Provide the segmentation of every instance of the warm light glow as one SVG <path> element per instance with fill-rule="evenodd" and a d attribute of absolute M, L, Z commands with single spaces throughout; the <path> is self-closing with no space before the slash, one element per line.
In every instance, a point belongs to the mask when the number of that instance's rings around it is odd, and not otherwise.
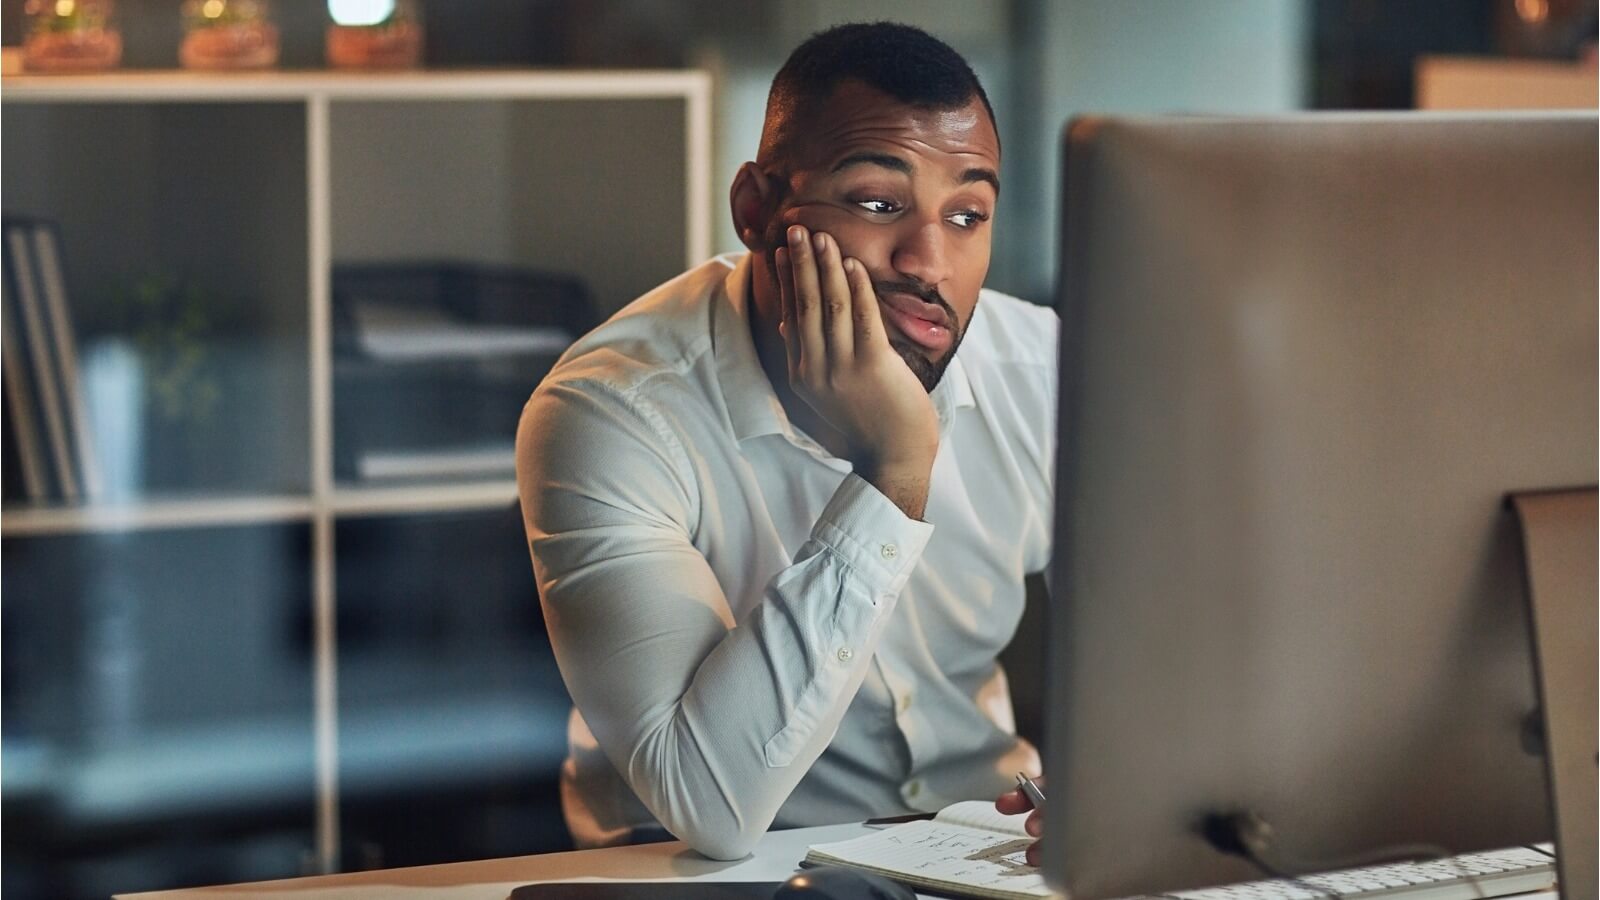
<path fill-rule="evenodd" d="M 1518 16 L 1527 24 L 1541 24 L 1547 20 L 1549 13 L 1549 0 L 1516 0 L 1515 7 Z"/>
<path fill-rule="evenodd" d="M 221 16 L 225 8 L 225 4 L 224 0 L 206 0 L 202 10 L 203 16 L 207 18 L 217 18 Z"/>
<path fill-rule="evenodd" d="M 330 15 L 335 22 L 342 26 L 369 26 L 378 24 L 389 18 L 395 10 L 395 0 L 328 0 L 328 7 Z"/>
<path fill-rule="evenodd" d="M 56 16 L 65 18 L 73 15 L 75 11 L 75 0 L 57 0 L 54 8 Z"/>

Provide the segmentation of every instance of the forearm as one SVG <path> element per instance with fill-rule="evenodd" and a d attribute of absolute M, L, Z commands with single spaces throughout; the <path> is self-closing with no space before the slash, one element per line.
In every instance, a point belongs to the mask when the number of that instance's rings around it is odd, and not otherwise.
<path fill-rule="evenodd" d="M 633 556 L 587 567 L 577 563 L 595 550 L 591 533 L 543 536 L 534 545 L 552 638 L 573 698 L 611 761 L 662 824 L 708 856 L 739 857 L 765 831 L 792 790 L 829 743 L 863 678 L 895 601 L 932 528 L 904 517 L 862 479 L 847 479 L 790 565 L 769 581 L 759 602 L 737 627 L 704 557 L 681 540 L 641 533 L 611 547 L 627 546 Z"/>
<path fill-rule="evenodd" d="M 828 745 L 865 676 L 883 619 L 857 624 L 853 643 L 861 649 L 841 660 L 837 648 L 825 653 L 796 644 L 796 622 L 776 597 L 767 598 L 744 625 L 729 631 L 701 666 L 687 692 L 654 721 L 641 721 L 633 737 L 622 742 L 632 748 L 623 775 L 664 827 L 706 855 L 721 859 L 741 858 L 768 829 L 783 804 Z M 804 666 L 795 667 L 793 657 L 803 653 L 810 658 Z M 843 646 L 847 626 L 834 639 Z"/>

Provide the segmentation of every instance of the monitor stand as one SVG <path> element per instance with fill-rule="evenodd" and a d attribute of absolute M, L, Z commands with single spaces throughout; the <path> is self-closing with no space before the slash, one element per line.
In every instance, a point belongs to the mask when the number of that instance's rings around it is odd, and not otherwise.
<path fill-rule="evenodd" d="M 1597 491 L 1592 488 L 1512 494 L 1508 499 L 1521 526 L 1534 656 L 1543 723 L 1543 740 L 1556 839 L 1558 884 L 1562 897 L 1597 897 L 1597 776 L 1600 691 L 1597 687 L 1597 633 L 1600 629 L 1600 604 L 1597 600 Z"/>

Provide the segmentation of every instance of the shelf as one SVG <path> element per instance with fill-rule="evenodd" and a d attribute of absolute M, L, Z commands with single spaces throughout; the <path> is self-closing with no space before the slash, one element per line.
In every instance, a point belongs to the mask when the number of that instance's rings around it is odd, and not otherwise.
<path fill-rule="evenodd" d="M 19 760 L 16 784 L 8 778 L 7 789 L 48 799 L 60 826 L 74 829 L 143 826 L 168 818 L 238 815 L 244 810 L 305 807 L 308 821 L 313 771 L 311 722 L 306 718 L 280 715 L 175 725 L 130 737 L 110 747 L 67 753 L 44 742 L 7 739 L 4 753 Z M 564 726 L 569 708 L 567 702 L 513 695 L 437 697 L 350 714 L 344 730 L 342 776 L 347 789 L 371 794 L 538 777 L 558 767 L 566 751 Z"/>
<path fill-rule="evenodd" d="M 40 507 L 8 507 L 0 511 L 0 530 L 7 537 L 58 535 L 212 526 L 245 525 L 279 522 L 309 521 L 313 513 L 313 503 L 309 496 L 267 496 L 201 497 L 100 505 Z"/>
<path fill-rule="evenodd" d="M 279 101 L 323 97 L 336 99 L 563 98 L 682 98 L 687 94 L 710 91 L 709 74 L 687 70 L 462 70 L 365 73 L 320 70 L 224 73 L 209 73 L 174 70 L 125 70 L 101 74 L 67 75 L 22 75 L 5 77 L 5 102 L 90 102 Z"/>
<path fill-rule="evenodd" d="M 340 487 L 335 490 L 332 505 L 335 514 L 345 516 L 434 511 L 493 509 L 516 502 L 519 497 L 514 479 L 488 482 L 470 482 L 446 485 L 412 485 L 392 487 Z"/>
<path fill-rule="evenodd" d="M 1574 62 L 1522 59 L 1429 56 L 1420 58 L 1416 65 L 1417 108 L 1438 110 L 1507 109 L 1547 109 L 1570 108 L 1594 111 L 1598 93 L 1595 70 Z"/>
<path fill-rule="evenodd" d="M 168 499 L 101 505 L 37 507 L 6 507 L 0 510 L 0 528 L 6 538 L 213 526 L 244 525 L 311 520 L 318 506 L 310 496 L 241 496 Z M 374 487 L 340 487 L 328 505 L 336 516 L 354 516 L 499 508 L 517 502 L 518 494 L 515 480 Z"/>
<path fill-rule="evenodd" d="M 341 826 L 341 795 L 368 811 L 411 800 L 420 780 L 452 798 L 559 765 L 569 704 L 539 617 L 509 452 L 518 412 L 565 342 L 590 326 L 561 319 L 563 341 L 523 339 L 516 355 L 478 355 L 512 333 L 470 334 L 471 357 L 352 365 L 335 288 L 340 267 L 439 264 L 562 274 L 582 283 L 594 321 L 711 255 L 711 76 L 702 71 L 519 71 L 201 73 L 172 70 L 5 77 L 0 116 L 6 135 L 5 212 L 56 222 L 79 352 L 88 438 L 105 487 L 84 504 L 43 501 L 0 509 L 8 590 L 8 755 L 5 814 L 25 833 L 46 814 L 28 796 L 114 828 L 156 817 L 211 841 L 212 818 L 288 795 L 310 802 L 312 847 L 295 831 L 287 858 L 333 872 L 345 857 L 340 842 L 372 840 L 365 812 Z M 83 869 L 49 840 L 8 867 Z M 481 851 L 496 810 L 462 814 L 462 853 Z M 256 853 L 258 835 L 215 835 L 215 860 Z M 184 331 L 148 327 L 188 308 L 207 314 Z M 556 814 L 553 781 L 537 801 L 540 822 Z M 48 739 L 38 754 L 12 745 L 17 737 Z M 243 881 L 283 874 L 218 868 Z"/>

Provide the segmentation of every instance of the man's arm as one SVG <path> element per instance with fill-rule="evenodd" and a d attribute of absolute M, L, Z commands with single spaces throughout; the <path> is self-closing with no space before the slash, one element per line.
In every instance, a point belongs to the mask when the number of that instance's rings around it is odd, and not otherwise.
<path fill-rule="evenodd" d="M 518 438 L 518 474 L 525 524 L 552 643 L 568 688 L 607 757 L 663 826 L 708 856 L 727 859 L 745 855 L 831 739 L 862 680 L 902 585 L 920 557 L 933 527 L 911 519 L 875 488 L 853 474 L 841 485 L 790 566 L 775 574 L 748 619 L 737 628 L 726 596 L 691 537 L 700 509 L 686 450 L 648 402 L 603 387 L 556 382 L 540 387 L 524 412 Z"/>

